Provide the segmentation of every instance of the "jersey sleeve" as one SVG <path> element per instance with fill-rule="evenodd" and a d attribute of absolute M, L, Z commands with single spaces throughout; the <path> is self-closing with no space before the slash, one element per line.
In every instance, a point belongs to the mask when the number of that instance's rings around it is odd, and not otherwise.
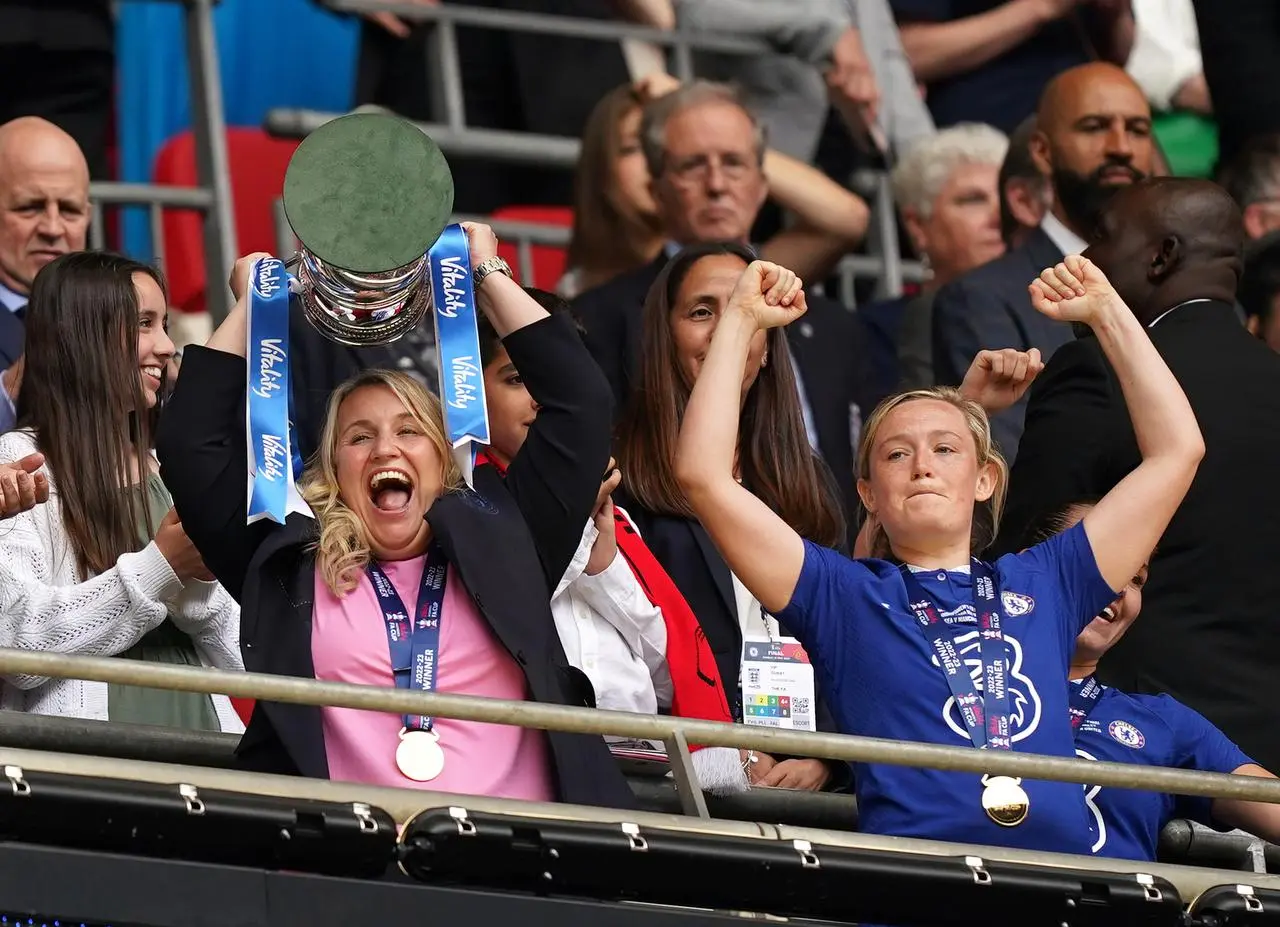
<path fill-rule="evenodd" d="M 1048 617 L 1058 622 L 1067 653 L 1074 651 L 1075 639 L 1088 623 L 1116 598 L 1116 594 L 1102 577 L 1082 521 L 1071 528 L 1023 552 L 1002 557 L 998 562 L 1003 580 L 1008 573 L 1033 574 L 1038 577 L 1039 599 L 1050 597 L 1057 613 Z"/>
<path fill-rule="evenodd" d="M 802 570 L 788 605 L 774 616 L 791 632 L 814 658 L 822 661 L 833 679 L 843 678 L 842 665 L 857 604 L 864 598 L 859 595 L 859 587 L 870 581 L 874 575 L 868 567 L 837 552 L 806 540 Z"/>
<path fill-rule="evenodd" d="M 1223 732 L 1198 712 L 1170 696 L 1162 695 L 1150 698 L 1149 705 L 1166 719 L 1176 738 L 1178 767 L 1190 770 L 1227 774 L 1253 761 Z M 1221 825 L 1212 818 L 1213 799 L 1208 797 L 1174 795 L 1174 812 L 1177 817 L 1190 819 L 1207 826 L 1231 829 L 1230 825 Z"/>

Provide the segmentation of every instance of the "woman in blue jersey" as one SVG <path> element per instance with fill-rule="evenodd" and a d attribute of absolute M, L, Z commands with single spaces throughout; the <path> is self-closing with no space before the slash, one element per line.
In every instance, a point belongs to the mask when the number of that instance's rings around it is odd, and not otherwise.
<path fill-rule="evenodd" d="M 762 330 L 787 324 L 802 315 L 806 306 L 800 280 L 784 268 L 756 261 L 745 271 L 715 332 L 687 409 L 678 445 L 677 475 L 691 505 L 733 571 L 764 606 L 799 636 L 827 687 L 837 724 L 845 733 L 1073 757 L 1065 675 L 1077 636 L 1139 569 L 1183 498 L 1205 449 L 1188 400 L 1136 320 L 1095 265 L 1073 254 L 1028 286 L 1034 307 L 1052 319 L 1091 326 L 1120 377 L 1144 460 L 1073 529 L 1028 551 L 988 564 L 972 558 L 989 541 L 1002 499 L 1007 469 L 993 445 L 985 412 L 949 388 L 916 391 L 889 398 L 869 417 L 859 454 L 859 494 L 875 522 L 872 546 L 893 559 L 850 560 L 804 541 L 733 479 L 733 456 L 744 363 Z M 867 832 L 1080 853 L 1089 852 L 1088 817 L 1078 785 L 862 763 L 855 768 L 862 828 Z"/>
<path fill-rule="evenodd" d="M 1132 695 L 1099 684 L 1094 677 L 1100 658 L 1121 639 L 1140 612 L 1147 569 L 1145 562 L 1119 595 L 1079 634 L 1069 673 L 1071 722 L 1075 730 L 1077 754 L 1085 759 L 1274 778 L 1267 770 L 1251 761 L 1223 732 L 1194 710 L 1168 695 Z M 1280 806 L 1265 803 L 1085 786 L 1086 804 L 1091 815 L 1092 853 L 1126 859 L 1155 860 L 1160 831 L 1171 820 L 1183 817 L 1212 827 L 1239 828 L 1273 842 L 1280 842 Z M 1051 516 L 1034 537 L 1038 542 L 1071 529 L 1087 515 L 1093 505 L 1081 502 Z"/>

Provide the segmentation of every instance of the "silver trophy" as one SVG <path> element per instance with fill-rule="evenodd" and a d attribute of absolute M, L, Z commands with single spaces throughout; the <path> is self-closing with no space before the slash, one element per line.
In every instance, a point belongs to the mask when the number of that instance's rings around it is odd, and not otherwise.
<path fill-rule="evenodd" d="M 315 130 L 301 144 L 291 160 L 285 178 L 283 197 L 285 214 L 302 248 L 289 263 L 299 282 L 305 315 L 314 328 L 333 341 L 354 346 L 390 344 L 427 319 L 432 303 L 427 254 L 445 228 L 453 209 L 454 185 L 450 170 L 436 143 L 410 123 L 385 113 L 361 113 L 340 117 Z"/>

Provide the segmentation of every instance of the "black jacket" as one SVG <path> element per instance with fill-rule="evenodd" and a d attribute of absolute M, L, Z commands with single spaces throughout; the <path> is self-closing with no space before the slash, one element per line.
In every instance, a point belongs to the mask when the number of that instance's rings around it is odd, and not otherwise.
<path fill-rule="evenodd" d="M 1126 692 L 1171 694 L 1208 717 L 1254 759 L 1271 770 L 1280 769 L 1280 741 L 1276 736 L 1280 699 L 1280 616 L 1280 573 L 1275 564 L 1280 535 L 1280 357 L 1242 329 L 1230 304 L 1204 301 L 1179 306 L 1149 329 L 1151 340 L 1182 386 L 1200 424 L 1207 450 L 1189 492 L 1170 523 L 1151 562 L 1142 615 L 1101 663 L 1101 678 Z M 1142 460 L 1118 381 L 1094 336 L 1063 345 L 1034 383 L 997 553 L 1016 550 L 1028 525 L 1065 504 L 1103 496 Z"/>
<path fill-rule="evenodd" d="M 935 383 L 958 387 L 979 350 L 1039 348 L 1046 363 L 1059 347 L 1073 339 L 1071 326 L 1043 315 L 1033 307 L 1026 287 L 1046 268 L 1062 260 L 1062 252 L 1042 230 L 1036 228 L 1023 245 L 941 287 L 936 294 L 933 307 L 933 357 Z M 1012 462 L 1018 454 L 1026 406 L 1025 397 L 1009 409 L 992 417 L 992 431 L 1005 457 Z"/>
<path fill-rule="evenodd" d="M 577 548 L 608 460 L 611 404 L 602 378 L 567 319 L 550 317 L 512 333 L 503 341 L 542 410 L 504 480 L 491 466 L 475 470 L 475 490 L 446 493 L 426 514 L 434 534 L 493 632 L 521 667 L 534 701 L 594 707 L 594 694 L 586 676 L 568 664 L 549 611 L 550 595 Z M 316 562 L 307 547 L 317 533 L 313 519 L 294 514 L 283 527 L 269 522 L 246 526 L 245 360 L 225 353 L 192 347 L 160 428 L 157 444 L 163 475 L 187 532 L 215 575 L 242 605 L 242 651 L 249 671 L 312 678 L 311 628 Z M 236 753 L 245 767 L 256 770 L 328 777 L 320 709 L 310 706 L 260 702 Z M 548 732 L 559 800 L 627 808 L 635 801 L 601 737 Z"/>

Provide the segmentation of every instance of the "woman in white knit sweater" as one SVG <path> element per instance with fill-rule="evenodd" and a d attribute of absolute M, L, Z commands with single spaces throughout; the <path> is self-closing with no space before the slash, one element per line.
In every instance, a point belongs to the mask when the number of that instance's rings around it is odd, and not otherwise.
<path fill-rule="evenodd" d="M 18 429 L 0 437 L 0 460 L 15 460 L 34 452 L 43 453 L 50 500 L 0 525 L 0 645 L 32 650 L 201 665 L 241 671 L 238 606 L 210 576 L 176 518 L 152 453 L 151 440 L 166 363 L 175 349 L 166 332 L 167 300 L 161 280 L 154 269 L 119 256 L 92 251 L 62 256 L 45 267 L 35 279 L 27 312 L 25 366 L 18 401 Z M 0 676 L 0 709 L 238 733 L 244 729 L 226 697 L 41 677 Z"/>

